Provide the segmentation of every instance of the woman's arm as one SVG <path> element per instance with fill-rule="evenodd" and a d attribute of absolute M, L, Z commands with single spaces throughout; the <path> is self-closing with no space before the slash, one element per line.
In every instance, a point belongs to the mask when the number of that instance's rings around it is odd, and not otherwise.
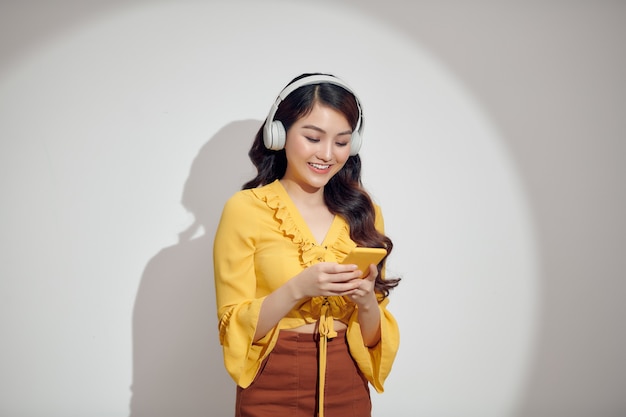
<path fill-rule="evenodd" d="M 318 263 L 304 270 L 267 296 L 262 304 L 253 341 L 257 341 L 267 334 L 297 303 L 304 299 L 319 296 L 349 296 L 361 286 L 358 278 L 359 272 L 351 265 L 343 265 L 335 263 Z"/>
<path fill-rule="evenodd" d="M 357 304 L 358 312 L 358 320 L 364 344 L 368 347 L 374 347 L 380 340 L 381 335 L 380 324 L 380 311 L 376 294 L 374 290 L 376 277 L 378 276 L 378 271 L 376 265 L 372 264 L 370 267 L 370 273 L 366 278 L 360 279 L 359 286 L 349 297 Z"/>

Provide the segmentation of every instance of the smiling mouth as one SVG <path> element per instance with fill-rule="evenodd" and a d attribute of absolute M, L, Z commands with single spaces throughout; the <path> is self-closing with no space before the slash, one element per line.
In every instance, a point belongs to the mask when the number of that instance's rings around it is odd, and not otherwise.
<path fill-rule="evenodd" d="M 327 164 L 321 164 L 309 163 L 309 165 L 316 169 L 321 170 L 325 170 L 329 168 L 331 166 Z"/>

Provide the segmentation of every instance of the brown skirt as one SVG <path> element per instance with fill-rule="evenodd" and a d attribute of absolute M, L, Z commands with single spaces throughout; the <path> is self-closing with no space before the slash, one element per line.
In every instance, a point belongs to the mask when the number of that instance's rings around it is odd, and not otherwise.
<path fill-rule="evenodd" d="M 314 417 L 318 415 L 318 344 L 316 335 L 282 331 L 274 348 L 263 364 L 253 383 L 246 389 L 237 386 L 236 409 L 236 417 Z M 368 384 L 349 353 L 344 330 L 338 332 L 338 336 L 328 342 L 326 377 L 324 393 L 324 417 L 371 417 L 371 402 Z"/>

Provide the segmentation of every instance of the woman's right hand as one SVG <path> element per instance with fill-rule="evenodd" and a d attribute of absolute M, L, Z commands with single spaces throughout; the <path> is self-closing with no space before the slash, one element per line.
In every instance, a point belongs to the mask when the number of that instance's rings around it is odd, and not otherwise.
<path fill-rule="evenodd" d="M 350 295 L 359 288 L 360 274 L 355 265 L 345 265 L 332 262 L 320 262 L 307 268 L 290 280 L 296 298 L 300 299 L 318 296 L 339 296 Z"/>
<path fill-rule="evenodd" d="M 302 299 L 320 296 L 337 296 L 350 295 L 357 291 L 361 283 L 360 273 L 355 265 L 344 265 L 332 262 L 325 262 L 315 264 L 296 275 L 283 285 L 267 296 L 264 300 L 260 311 L 254 338 L 255 341 L 259 340 L 273 327 Z"/>

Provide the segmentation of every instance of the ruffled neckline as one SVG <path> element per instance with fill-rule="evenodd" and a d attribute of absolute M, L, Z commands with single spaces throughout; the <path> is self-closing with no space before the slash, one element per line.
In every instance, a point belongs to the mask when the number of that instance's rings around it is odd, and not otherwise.
<path fill-rule="evenodd" d="M 250 190 L 271 209 L 275 211 L 274 217 L 277 221 L 279 230 L 295 244 L 299 246 L 300 256 L 300 261 L 303 267 L 308 267 L 320 261 L 334 261 L 341 262 L 356 245 L 350 238 L 348 224 L 341 216 L 335 215 L 332 223 L 323 241 L 318 244 L 308 226 L 304 221 L 293 201 L 280 181 L 277 180 L 260 188 Z M 327 255 L 330 251 L 334 255 L 334 259 L 330 259 Z"/>

